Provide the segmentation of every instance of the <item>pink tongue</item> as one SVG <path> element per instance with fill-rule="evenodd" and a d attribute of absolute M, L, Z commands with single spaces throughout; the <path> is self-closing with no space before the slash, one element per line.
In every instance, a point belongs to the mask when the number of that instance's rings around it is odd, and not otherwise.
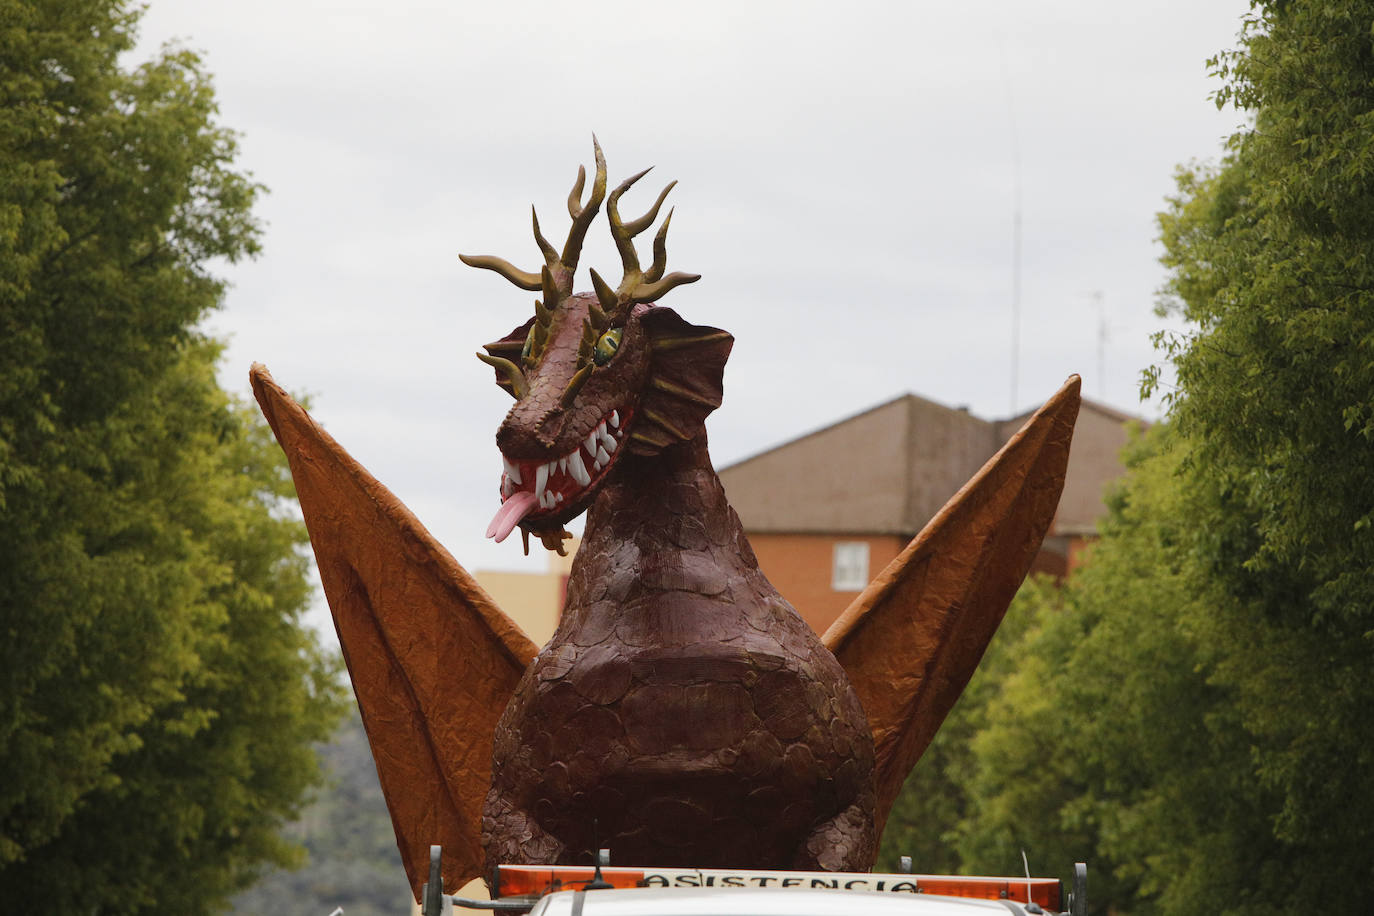
<path fill-rule="evenodd" d="M 502 542 L 525 516 L 538 504 L 534 493 L 530 491 L 519 491 L 511 496 L 503 503 L 490 523 L 486 532 L 486 537 L 493 537 L 497 543 Z"/>

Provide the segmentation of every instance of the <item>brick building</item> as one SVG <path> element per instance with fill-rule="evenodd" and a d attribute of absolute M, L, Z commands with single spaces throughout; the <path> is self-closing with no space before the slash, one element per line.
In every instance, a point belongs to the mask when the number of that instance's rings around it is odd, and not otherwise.
<path fill-rule="evenodd" d="M 765 574 L 817 632 L 823 632 L 875 575 L 886 566 L 959 488 L 1021 427 L 1031 412 L 1003 420 L 983 420 L 960 408 L 952 408 L 908 394 L 719 470 L 727 495 L 741 519 Z M 1119 455 L 1138 419 L 1085 398 L 1079 414 L 1061 504 L 1032 570 L 1063 577 L 1073 566 L 1084 544 L 1096 534 L 1096 521 L 1106 513 L 1102 498 L 1107 486 L 1124 472 Z"/>

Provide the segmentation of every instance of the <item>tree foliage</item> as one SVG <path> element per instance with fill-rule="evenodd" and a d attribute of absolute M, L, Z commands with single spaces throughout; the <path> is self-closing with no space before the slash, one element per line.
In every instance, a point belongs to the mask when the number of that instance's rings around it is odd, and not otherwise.
<path fill-rule="evenodd" d="M 117 0 L 0 0 L 0 431 L 0 815 L 0 899 L 23 902 L 24 912 L 202 912 L 248 880 L 256 863 L 291 859 L 275 830 L 295 809 L 317 773 L 310 742 L 328 735 L 337 705 L 332 662 L 297 624 L 308 599 L 300 525 L 280 510 L 291 490 L 284 464 L 259 418 L 216 386 L 217 345 L 195 329 L 224 292 L 212 263 L 255 253 L 259 229 L 249 210 L 259 187 L 233 168 L 234 136 L 216 124 L 213 91 L 194 54 L 173 48 L 130 72 L 117 59 L 132 46 L 136 13 Z"/>
<path fill-rule="evenodd" d="M 963 824 L 961 852 L 984 863 L 1014 840 L 1062 863 L 1078 859 L 1091 864 L 1094 909 L 1101 912 L 1154 913 L 1261 912 L 1279 891 L 1257 866 L 1275 851 L 1268 821 L 1273 799 L 1254 782 L 1250 741 L 1236 708 L 1236 690 L 1216 678 L 1219 661 L 1247 646 L 1212 643 L 1199 626 L 1227 597 L 1195 561 L 1194 520 L 1178 485 L 1182 446 L 1171 428 L 1155 429 L 1131 456 L 1129 480 L 1111 499 L 1111 513 L 1089 561 L 1058 594 L 1042 593 L 1034 623 L 1018 650 L 1029 662 L 998 692 L 988 728 L 974 739 L 969 813 Z"/>
<path fill-rule="evenodd" d="M 1374 2 L 1364 0 L 1271 0 L 1254 3 L 1237 49 L 1211 62 L 1224 83 L 1216 100 L 1250 113 L 1252 125 L 1232 138 L 1218 166 L 1185 168 L 1160 223 L 1170 278 L 1163 303 L 1188 321 L 1188 332 L 1160 339 L 1177 377 L 1167 420 L 1139 443 L 1090 561 L 1059 591 L 1021 595 L 1033 618 L 1000 657 L 1015 659 L 955 711 L 974 727 L 951 769 L 960 820 L 934 827 L 955 849 L 962 870 L 1007 872 L 1017 847 L 1039 850 L 1038 861 L 1086 858 L 1092 866 L 1095 909 L 1135 914 L 1356 912 L 1374 846 L 1374 715 L 1374 404 Z M 1162 378 L 1157 368 L 1147 373 L 1147 389 Z"/>
<path fill-rule="evenodd" d="M 1184 493 L 1200 524 L 1193 549 L 1228 599 L 1198 624 L 1207 642 L 1245 647 L 1218 661 L 1215 680 L 1234 691 L 1238 715 L 1251 743 L 1252 774 L 1259 788 L 1273 794 L 1272 827 L 1294 886 L 1319 896 L 1333 881 L 1351 878 L 1349 850 L 1374 847 L 1374 794 L 1360 775 L 1374 763 L 1374 692 L 1366 675 L 1374 661 L 1374 265 L 1374 42 L 1374 3 L 1343 1 L 1260 4 L 1246 28 L 1243 50 L 1217 59 L 1218 70 L 1230 80 L 1218 97 L 1254 112 L 1254 128 L 1233 138 L 1230 153 L 1217 171 L 1181 177 L 1181 193 L 1161 219 L 1172 279 L 1172 305 L 1197 327 L 1193 336 L 1172 350 L 1180 391 L 1171 415 L 1192 451 L 1185 466 Z"/>

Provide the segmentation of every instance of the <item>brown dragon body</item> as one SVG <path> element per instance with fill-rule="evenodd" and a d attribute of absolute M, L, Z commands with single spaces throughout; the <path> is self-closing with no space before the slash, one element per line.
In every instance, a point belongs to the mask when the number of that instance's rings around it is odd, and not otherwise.
<path fill-rule="evenodd" d="M 719 866 L 742 862 L 793 868 L 867 868 L 874 855 L 873 743 L 861 706 L 833 655 L 762 575 L 708 460 L 703 435 L 653 458 L 627 457 L 618 480 L 607 484 L 592 506 L 558 631 L 527 671 L 495 732 L 492 785 L 482 819 L 487 863 L 587 861 L 587 851 L 609 845 L 620 863 Z"/>
<path fill-rule="evenodd" d="M 585 862 L 598 844 L 612 848 L 622 864 L 723 866 L 744 861 L 771 867 L 850 869 L 870 866 L 875 850 L 872 736 L 860 704 L 835 657 L 764 577 L 710 462 L 703 420 L 720 403 L 722 371 L 733 340 L 721 330 L 693 326 L 649 300 L 696 276 L 664 273 L 666 218 L 649 271 L 641 273 L 631 238 L 652 223 L 668 190 L 640 220 L 622 222 L 616 204 L 640 172 L 611 193 L 606 210 L 625 266 L 625 279 L 615 292 L 593 272 L 598 295 L 569 295 L 582 230 L 605 190 L 605 162 L 597 146 L 597 172 L 590 199 L 580 204 L 581 174 L 570 205 L 574 227 L 561 255 L 540 238 L 547 260 L 538 282 L 544 297 L 532 321 L 486 349 L 502 384 L 519 398 L 496 435 L 505 463 L 502 506 L 490 533 L 502 538 L 516 523 L 558 548 L 564 523 L 590 505 L 584 538 L 573 564 L 560 627 L 523 676 L 495 731 L 492 785 L 484 806 L 482 838 L 489 867 L 498 863 Z M 535 278 L 492 258 L 464 258 L 531 287 Z"/>
<path fill-rule="evenodd" d="M 567 203 L 573 226 L 560 252 L 533 226 L 545 264 L 529 273 L 495 257 L 464 258 L 540 295 L 532 318 L 479 354 L 516 400 L 495 437 L 503 458 L 502 503 L 487 532 L 500 541 L 517 527 L 562 553 L 565 522 L 588 511 L 584 540 L 573 565 L 560 624 L 548 646 L 537 648 L 402 504 L 311 419 L 259 365 L 250 372 L 256 396 L 286 453 L 409 878 L 418 900 L 432 844 L 443 845 L 444 882 L 452 889 L 500 863 L 587 862 L 595 849 L 609 846 L 617 864 L 868 869 L 889 810 L 907 774 L 962 691 L 1038 549 L 1058 502 L 1079 402 L 1075 375 L 944 507 L 820 638 L 765 579 L 709 460 L 704 420 L 721 403 L 723 370 L 734 339 L 722 330 L 690 324 L 655 301 L 696 275 L 665 272 L 668 213 L 654 239 L 652 265 L 642 269 L 632 240 L 655 222 L 671 184 L 641 218 L 622 221 L 618 201 L 643 172 L 606 194 L 606 166 L 598 145 L 594 179 L 585 204 L 582 169 Z M 625 273 L 615 289 L 591 271 L 594 293 L 573 294 L 573 280 L 583 240 L 603 201 Z"/>

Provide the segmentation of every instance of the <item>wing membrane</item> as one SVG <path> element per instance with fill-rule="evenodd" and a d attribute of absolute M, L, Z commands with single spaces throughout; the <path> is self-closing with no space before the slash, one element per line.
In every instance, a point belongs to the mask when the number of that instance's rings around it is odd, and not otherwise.
<path fill-rule="evenodd" d="M 327 434 L 272 378 L 264 366 L 255 363 L 250 375 L 255 395 L 288 460 L 408 876 L 417 899 L 427 875 L 430 843 L 444 845 L 444 885 L 453 890 L 481 873 L 480 816 L 490 779 L 492 743 L 496 723 L 537 648 L 427 531 L 407 508 Z"/>

